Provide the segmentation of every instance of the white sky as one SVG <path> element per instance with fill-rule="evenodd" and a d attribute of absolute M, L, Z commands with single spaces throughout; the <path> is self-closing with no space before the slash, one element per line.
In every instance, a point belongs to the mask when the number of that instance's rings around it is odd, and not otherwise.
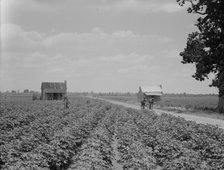
<path fill-rule="evenodd" d="M 190 64 L 186 65 L 181 64 L 181 58 L 178 54 L 185 48 L 186 44 L 187 35 L 196 29 L 193 24 L 196 22 L 196 16 L 192 14 L 188 14 L 185 8 L 179 7 L 175 0 L 0 0 L 1 16 L 1 45 L 0 68 L 0 90 L 3 91 L 15 89 L 23 90 L 27 88 L 33 90 L 40 91 L 41 81 L 54 81 L 58 82 L 67 80 L 68 84 L 68 91 L 80 92 L 84 91 L 107 92 L 137 92 L 139 86 L 156 85 L 162 84 L 165 93 L 217 93 L 217 89 L 208 87 L 211 81 L 199 82 L 195 80 L 191 77 L 195 70 L 195 66 Z"/>

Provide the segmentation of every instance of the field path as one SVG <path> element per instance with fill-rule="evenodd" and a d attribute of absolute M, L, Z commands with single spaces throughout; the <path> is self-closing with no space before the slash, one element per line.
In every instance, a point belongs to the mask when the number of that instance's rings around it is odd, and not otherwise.
<path fill-rule="evenodd" d="M 186 120 L 194 121 L 198 123 L 207 124 L 216 125 L 220 128 L 224 129 L 224 120 L 210 118 L 198 116 L 182 113 L 176 113 L 168 111 L 166 111 L 158 109 L 153 109 L 153 110 L 156 114 L 161 115 L 163 113 L 169 114 L 177 117 L 181 117 L 185 119 Z M 139 110 L 141 109 L 139 105 L 131 104 L 118 101 L 111 100 L 107 99 L 99 98 L 95 98 L 98 99 L 102 100 L 115 104 L 120 105 L 131 108 Z"/>
<path fill-rule="evenodd" d="M 117 162 L 120 160 L 120 157 L 118 149 L 118 142 L 115 134 L 117 134 L 117 126 L 115 126 L 115 132 L 113 136 L 112 148 L 113 148 L 114 155 L 114 159 L 112 161 L 113 166 L 113 170 L 123 170 L 123 166 Z"/>

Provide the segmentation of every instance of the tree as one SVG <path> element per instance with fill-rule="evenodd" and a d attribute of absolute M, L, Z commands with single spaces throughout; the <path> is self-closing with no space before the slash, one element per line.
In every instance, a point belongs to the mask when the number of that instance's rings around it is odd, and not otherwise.
<path fill-rule="evenodd" d="M 29 93 L 29 89 L 25 89 L 24 92 L 25 93 Z"/>
<path fill-rule="evenodd" d="M 12 90 L 11 93 L 16 93 L 16 91 L 14 90 Z"/>
<path fill-rule="evenodd" d="M 202 81 L 206 79 L 210 73 L 214 73 L 216 78 L 212 80 L 212 84 L 209 86 L 216 86 L 219 90 L 219 96 L 218 109 L 220 113 L 224 113 L 224 31 L 224 0 L 177 0 L 180 6 L 184 6 L 187 2 L 190 4 L 187 10 L 190 13 L 200 14 L 196 24 L 198 31 L 190 33 L 188 37 L 186 48 L 180 54 L 182 57 L 182 64 L 190 63 L 194 63 L 196 66 L 196 71 L 193 77 L 197 80 Z"/>

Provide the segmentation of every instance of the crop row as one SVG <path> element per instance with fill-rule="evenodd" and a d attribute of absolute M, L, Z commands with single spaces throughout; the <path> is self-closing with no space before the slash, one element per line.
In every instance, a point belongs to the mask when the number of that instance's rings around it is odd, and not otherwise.
<path fill-rule="evenodd" d="M 69 170 L 75 169 L 79 170 L 94 169 L 99 169 L 112 170 L 113 168 L 113 163 L 112 163 L 114 158 L 112 144 L 112 140 L 114 132 L 114 124 L 115 118 L 113 109 L 115 108 L 111 107 L 111 109 L 105 112 L 105 116 L 99 121 L 98 125 L 87 140 L 82 146 L 77 154 L 72 158 L 73 162 L 74 163 L 70 166 Z"/>
<path fill-rule="evenodd" d="M 72 102 L 74 103 L 69 110 L 64 110 L 62 104 L 55 102 L 47 102 L 47 107 L 45 103 L 33 103 L 30 107 L 38 105 L 39 109 L 35 112 L 31 112 L 32 119 L 27 120 L 27 114 L 20 113 L 21 109 L 27 106 L 22 107 L 21 102 L 18 106 L 19 113 L 17 115 L 17 104 L 14 104 L 12 112 L 8 115 L 3 112 L 1 120 L 0 126 L 6 128 L 1 129 L 0 146 L 0 163 L 1 169 L 39 169 L 43 168 L 52 169 L 64 169 L 70 165 L 71 159 L 97 125 L 100 120 L 104 117 L 104 112 L 110 108 L 106 105 L 102 105 L 100 102 L 92 101 L 85 99 L 78 99 Z M 12 126 L 8 126 L 9 121 L 3 121 L 8 119 L 14 119 Z M 28 124 L 21 124 L 25 119 Z M 10 108 L 4 107 L 4 110 L 10 110 Z M 14 122 L 19 121 L 19 124 Z"/>
<path fill-rule="evenodd" d="M 224 131 L 215 126 L 205 125 L 164 114 L 159 116 L 149 111 L 140 111 L 110 104 L 97 100 L 78 97 L 71 101 L 70 109 L 64 109 L 62 103 L 58 102 L 47 102 L 43 103 L 39 102 L 19 104 L 15 103 L 13 104 L 3 103 L 1 110 L 0 125 L 1 129 L 0 144 L 0 168 L 5 169 L 34 169 L 55 170 L 76 169 L 80 170 L 89 169 L 100 169 L 104 170 L 121 169 L 177 169 L 198 169 L 209 170 L 224 169 Z"/>
<path fill-rule="evenodd" d="M 152 113 L 147 112 L 143 112 L 140 114 L 136 114 L 136 112 L 132 110 L 129 110 L 130 114 L 136 117 L 134 119 L 136 125 L 139 127 L 139 132 L 142 137 L 142 141 L 144 144 L 152 149 L 152 154 L 156 160 L 158 165 L 159 165 L 165 169 L 224 169 L 224 134 L 223 130 L 217 127 L 208 125 L 196 124 L 195 122 L 187 121 L 181 118 L 178 118 L 165 114 L 158 116 Z"/>
<path fill-rule="evenodd" d="M 142 137 L 140 133 L 138 132 L 139 130 L 133 120 L 133 115 L 129 114 L 127 110 L 120 110 L 116 124 L 116 137 L 118 141 L 118 150 L 120 153 L 120 158 L 119 162 L 123 167 L 123 169 L 153 169 L 157 167 L 156 162 L 156 161 L 152 155 L 152 151 L 151 148 L 143 144 L 141 139 Z"/>

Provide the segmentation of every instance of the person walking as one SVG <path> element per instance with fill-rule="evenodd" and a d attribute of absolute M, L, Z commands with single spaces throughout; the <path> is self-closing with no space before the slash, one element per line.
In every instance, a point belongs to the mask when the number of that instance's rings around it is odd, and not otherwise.
<path fill-rule="evenodd" d="M 144 109 L 145 108 L 146 100 L 144 98 L 141 102 L 141 108 Z"/>
<path fill-rule="evenodd" d="M 150 110 L 153 109 L 154 99 L 152 96 L 149 100 L 149 108 Z"/>
<path fill-rule="evenodd" d="M 69 108 L 69 101 L 67 96 L 65 96 L 64 99 L 64 108 L 67 109 Z"/>

